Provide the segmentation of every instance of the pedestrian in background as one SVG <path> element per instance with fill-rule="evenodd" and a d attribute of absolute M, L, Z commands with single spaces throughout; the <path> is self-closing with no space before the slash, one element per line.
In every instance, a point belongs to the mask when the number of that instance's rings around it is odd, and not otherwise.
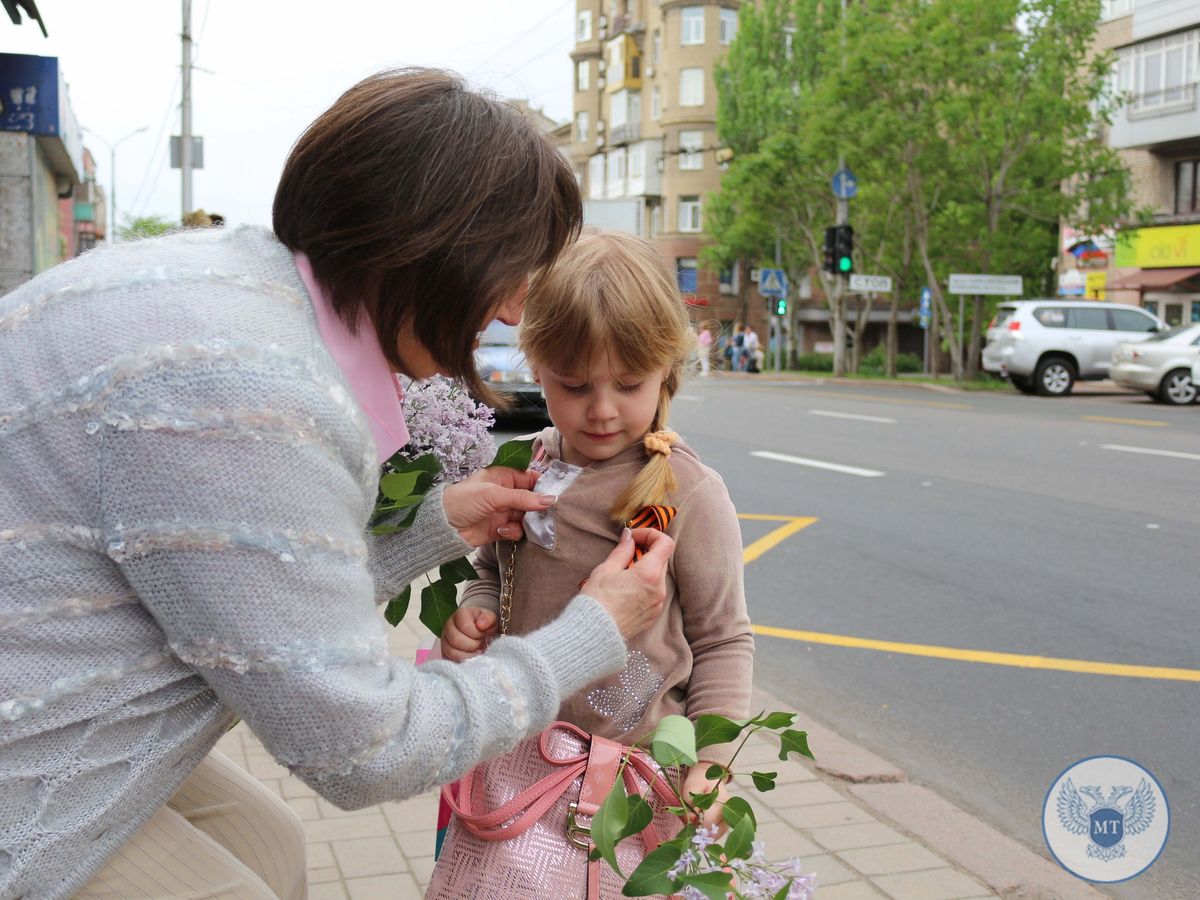
<path fill-rule="evenodd" d="M 640 535 L 650 550 L 629 570 L 635 541 L 627 532 L 574 598 L 560 598 L 563 614 L 527 635 L 500 639 L 477 661 L 422 665 L 390 656 L 378 602 L 392 597 L 419 574 L 488 542 L 521 537 L 523 512 L 548 508 L 554 498 L 532 493 L 533 475 L 499 467 L 427 494 L 410 529 L 369 535 L 381 463 L 407 441 L 397 377 L 449 373 L 488 397 L 472 362 L 477 333 L 491 320 L 519 323 L 529 274 L 549 265 L 579 232 L 582 200 L 564 157 L 515 108 L 472 91 L 452 73 L 414 69 L 380 73 L 351 88 L 299 138 L 284 168 L 273 208 L 274 228 L 195 229 L 92 251 L 41 275 L 0 299 L 0 769 L 0 898 L 302 897 L 306 891 L 303 829 L 294 811 L 212 747 L 240 717 L 278 761 L 340 809 L 355 809 L 424 792 L 548 725 L 565 698 L 626 664 L 625 640 L 649 626 L 662 607 L 671 539 L 657 532 Z"/>
<path fill-rule="evenodd" d="M 763 359 L 759 338 L 752 326 L 747 325 L 744 332 L 743 340 L 744 370 L 751 373 L 757 373 L 761 371 Z"/>
<path fill-rule="evenodd" d="M 697 351 L 700 364 L 700 377 L 709 377 L 711 364 L 711 357 L 713 350 L 713 330 L 710 322 L 705 322 L 700 325 L 696 340 Z"/>
<path fill-rule="evenodd" d="M 735 321 L 733 328 L 732 343 L 732 371 L 742 371 L 744 367 L 745 350 L 744 347 L 745 337 L 743 324 L 739 321 Z"/>

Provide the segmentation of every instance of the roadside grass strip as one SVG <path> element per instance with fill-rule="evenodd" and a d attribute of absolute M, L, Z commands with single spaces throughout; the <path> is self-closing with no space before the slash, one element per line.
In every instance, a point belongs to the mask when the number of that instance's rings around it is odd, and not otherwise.
<path fill-rule="evenodd" d="M 752 456 L 765 459 L 861 477 L 882 477 L 887 473 L 880 471 L 850 466 L 767 451 L 750 451 Z"/>
<path fill-rule="evenodd" d="M 1080 419 L 1086 421 L 1104 423 L 1146 427 L 1170 427 L 1171 423 L 1166 421 L 1114 417 L 1095 415 L 1081 415 Z"/>
<path fill-rule="evenodd" d="M 1110 444 L 1099 444 L 1100 449 L 1131 453 L 1200 461 L 1200 454 L 1129 446 Z"/>
<path fill-rule="evenodd" d="M 915 656 L 1018 668 L 1097 675 L 1200 683 L 1200 670 L 1157 666 L 1147 666 L 959 648 L 890 641 L 800 630 L 755 624 L 751 627 L 755 634 L 802 642 Z M 753 562 L 791 536 L 818 522 L 819 518 L 739 513 L 738 519 L 748 521 L 780 522 L 784 524 L 746 546 L 743 552 L 744 565 Z"/>

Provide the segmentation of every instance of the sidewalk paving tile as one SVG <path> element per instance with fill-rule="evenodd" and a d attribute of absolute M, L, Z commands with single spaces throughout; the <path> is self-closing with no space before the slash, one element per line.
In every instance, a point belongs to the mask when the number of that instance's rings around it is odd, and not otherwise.
<path fill-rule="evenodd" d="M 421 900 L 423 892 L 409 874 L 346 879 L 345 885 L 351 900 L 404 900 Z"/>
<path fill-rule="evenodd" d="M 846 797 L 828 785 L 820 781 L 812 781 L 779 786 L 773 791 L 757 794 L 762 802 L 776 809 L 783 808 L 844 802 Z"/>
<path fill-rule="evenodd" d="M 333 841 L 331 846 L 341 872 L 348 878 L 393 874 L 408 871 L 408 865 L 392 837 L 388 837 Z"/>
<path fill-rule="evenodd" d="M 818 804 L 777 810 L 784 820 L 795 826 L 808 829 L 867 823 L 876 821 L 870 812 L 853 803 L 844 801 L 834 803 Z"/>
<path fill-rule="evenodd" d="M 835 851 L 902 843 L 906 841 L 904 835 L 885 825 L 875 822 L 871 823 L 811 830 L 810 835 L 814 841 L 829 850 Z"/>
<path fill-rule="evenodd" d="M 865 882 L 855 881 L 823 887 L 821 883 L 817 885 L 817 897 L 821 900 L 883 900 L 884 895 Z"/>
<path fill-rule="evenodd" d="M 966 900 L 986 893 L 987 889 L 973 878 L 949 868 L 919 872 L 875 877 L 874 881 L 887 895 L 897 900 Z"/>
<path fill-rule="evenodd" d="M 945 861 L 921 845 L 914 843 L 907 843 L 870 848 L 846 850 L 839 853 L 839 857 L 861 872 L 867 875 L 878 875 L 904 873 L 945 867 Z"/>
<path fill-rule="evenodd" d="M 802 871 L 806 873 L 815 873 L 817 877 L 818 889 L 818 896 L 820 896 L 820 885 L 828 885 L 857 880 L 857 875 L 845 866 L 832 855 L 822 855 L 802 859 Z"/>

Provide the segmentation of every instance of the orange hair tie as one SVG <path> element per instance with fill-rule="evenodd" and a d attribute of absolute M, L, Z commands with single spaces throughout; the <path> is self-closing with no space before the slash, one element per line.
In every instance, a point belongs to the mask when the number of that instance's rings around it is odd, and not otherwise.
<path fill-rule="evenodd" d="M 647 434 L 643 441 L 646 452 L 651 455 L 660 454 L 669 457 L 672 451 L 672 445 L 678 441 L 678 436 L 675 432 L 668 430 L 662 430 Z"/>

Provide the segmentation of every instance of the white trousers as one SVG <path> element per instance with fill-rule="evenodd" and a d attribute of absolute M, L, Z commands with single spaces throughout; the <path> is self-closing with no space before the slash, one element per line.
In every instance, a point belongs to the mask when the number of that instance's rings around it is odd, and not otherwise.
<path fill-rule="evenodd" d="M 303 900 L 307 896 L 305 838 L 301 821 L 281 799 L 230 759 L 214 751 L 201 762 L 167 804 L 109 860 L 76 897 L 88 900 L 128 900 L 134 898 L 205 900 L 209 898 L 236 898 L 240 900 Z"/>

